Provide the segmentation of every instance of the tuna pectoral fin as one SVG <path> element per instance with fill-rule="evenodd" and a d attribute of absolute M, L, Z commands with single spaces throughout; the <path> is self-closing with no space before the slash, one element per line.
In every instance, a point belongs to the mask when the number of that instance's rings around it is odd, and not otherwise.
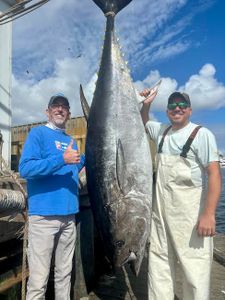
<path fill-rule="evenodd" d="M 90 108 L 88 103 L 84 95 L 82 85 L 80 85 L 80 100 L 83 112 L 86 119 L 87 122 L 88 120 Z"/>
<path fill-rule="evenodd" d="M 127 168 L 124 152 L 121 141 L 119 138 L 117 145 L 116 160 L 116 172 L 117 182 L 120 189 L 123 195 L 127 195 L 131 190 L 134 184 L 134 176 L 128 173 Z"/>
<path fill-rule="evenodd" d="M 99 6 L 104 13 L 105 14 L 109 12 L 114 12 L 116 14 L 131 2 L 133 0 L 92 0 L 97 4 L 95 5 Z"/>

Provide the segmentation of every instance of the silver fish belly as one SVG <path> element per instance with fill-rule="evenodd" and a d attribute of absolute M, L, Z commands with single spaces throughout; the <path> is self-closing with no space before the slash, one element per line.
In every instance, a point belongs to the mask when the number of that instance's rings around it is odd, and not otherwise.
<path fill-rule="evenodd" d="M 107 18 L 105 39 L 96 88 L 89 114 L 86 147 L 86 167 L 89 193 L 96 223 L 104 243 L 106 254 L 114 267 L 119 267 L 129 261 L 134 273 L 138 274 L 144 253 L 150 230 L 152 187 L 152 164 L 148 141 L 141 118 L 135 91 L 128 68 L 121 55 L 119 45 L 114 33 L 114 19 L 115 15 L 111 10 L 116 7 L 116 13 L 131 1 L 129 0 L 108 1 L 94 0 L 96 4 L 102 8 Z M 110 13 L 106 12 L 109 6 Z"/>

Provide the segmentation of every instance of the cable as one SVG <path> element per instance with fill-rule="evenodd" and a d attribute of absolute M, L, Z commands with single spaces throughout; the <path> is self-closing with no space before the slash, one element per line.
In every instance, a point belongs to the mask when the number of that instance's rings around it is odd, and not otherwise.
<path fill-rule="evenodd" d="M 0 16 L 0 25 L 3 25 L 13 21 L 31 12 L 45 4 L 51 0 L 41 0 L 38 2 L 34 4 L 29 6 L 30 7 L 25 8 L 24 5 L 32 1 L 33 0 L 27 0 L 22 2 L 21 2 L 11 7 L 11 9 L 1 15 Z M 21 4 L 23 4 L 23 8 L 21 9 L 20 10 Z"/>

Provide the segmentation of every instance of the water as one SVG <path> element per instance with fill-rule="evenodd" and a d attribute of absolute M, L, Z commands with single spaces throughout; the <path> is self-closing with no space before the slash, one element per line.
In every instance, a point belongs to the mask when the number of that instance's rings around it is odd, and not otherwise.
<path fill-rule="evenodd" d="M 222 233 L 225 234 L 225 168 L 223 168 L 221 169 L 222 173 L 222 192 L 219 204 L 218 205 L 216 213 L 216 217 L 217 225 L 216 230 L 218 233 Z"/>

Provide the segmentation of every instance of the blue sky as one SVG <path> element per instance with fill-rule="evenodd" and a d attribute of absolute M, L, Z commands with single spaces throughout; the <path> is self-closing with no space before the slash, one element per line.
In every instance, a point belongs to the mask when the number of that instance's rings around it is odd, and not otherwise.
<path fill-rule="evenodd" d="M 166 121 L 165 111 L 168 95 L 176 90 L 185 91 L 190 95 L 193 108 L 192 121 L 207 127 L 215 134 L 220 151 L 225 155 L 225 20 L 224 16 L 225 6 L 225 0 L 151 0 L 133 0 L 116 18 L 116 29 L 125 58 L 128 62 L 137 91 L 150 86 L 162 79 L 159 93 L 152 107 L 152 117 L 160 121 Z M 37 10 L 13 22 L 13 85 L 12 89 L 13 123 L 15 125 L 45 120 L 44 113 L 48 100 L 53 93 L 62 92 L 70 99 L 73 117 L 82 115 L 79 99 L 79 83 L 83 84 L 86 96 L 91 102 L 96 80 L 105 28 L 105 19 L 102 13 L 92 0 L 52 0 Z"/>

